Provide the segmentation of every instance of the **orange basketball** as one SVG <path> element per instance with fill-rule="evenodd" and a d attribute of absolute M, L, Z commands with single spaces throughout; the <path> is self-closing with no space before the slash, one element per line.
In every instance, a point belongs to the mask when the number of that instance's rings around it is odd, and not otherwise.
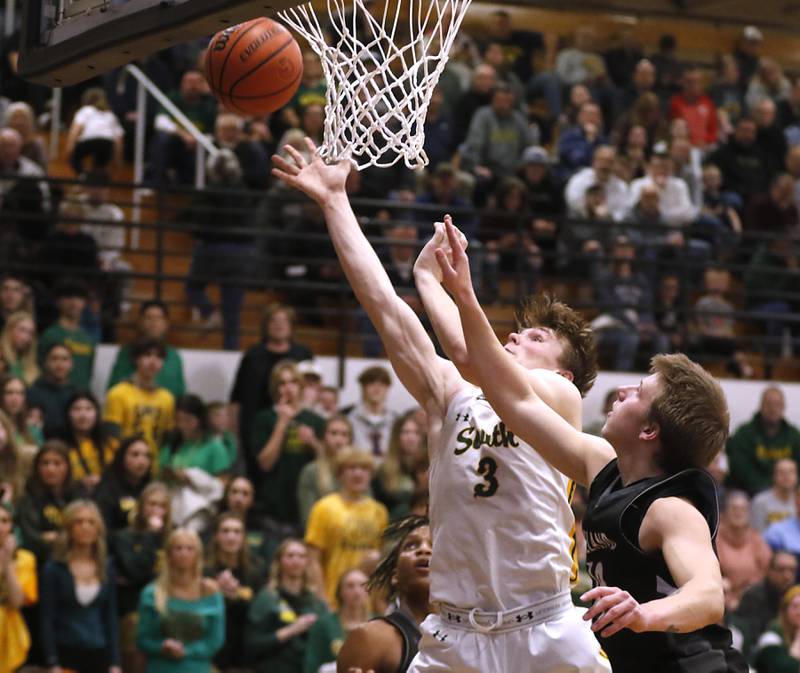
<path fill-rule="evenodd" d="M 226 29 L 216 34 L 207 48 L 205 59 L 205 75 L 213 93 L 230 111 L 241 114 L 264 114 L 276 111 L 290 101 L 299 87 L 303 71 L 302 55 L 298 44 L 287 28 L 269 18 L 261 17 Z"/>

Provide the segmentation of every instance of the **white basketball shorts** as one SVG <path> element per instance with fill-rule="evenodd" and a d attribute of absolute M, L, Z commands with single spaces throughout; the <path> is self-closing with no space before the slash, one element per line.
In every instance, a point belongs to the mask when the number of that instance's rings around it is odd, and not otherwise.
<path fill-rule="evenodd" d="M 435 614 L 428 616 L 421 626 L 422 635 L 418 653 L 408 669 L 408 673 L 611 673 L 610 663 L 588 625 L 581 617 L 583 610 L 573 608 L 545 622 L 496 633 L 483 633 L 474 629 L 457 627 Z"/>

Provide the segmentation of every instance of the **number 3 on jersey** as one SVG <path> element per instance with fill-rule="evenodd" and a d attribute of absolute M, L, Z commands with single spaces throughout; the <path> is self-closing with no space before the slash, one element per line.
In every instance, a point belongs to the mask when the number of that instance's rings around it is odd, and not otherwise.
<path fill-rule="evenodd" d="M 474 488 L 474 497 L 482 497 L 487 498 L 493 496 L 499 488 L 499 484 L 495 476 L 497 468 L 497 463 L 492 457 L 485 457 L 480 460 L 477 469 L 477 473 L 482 476 L 485 483 L 477 484 Z"/>

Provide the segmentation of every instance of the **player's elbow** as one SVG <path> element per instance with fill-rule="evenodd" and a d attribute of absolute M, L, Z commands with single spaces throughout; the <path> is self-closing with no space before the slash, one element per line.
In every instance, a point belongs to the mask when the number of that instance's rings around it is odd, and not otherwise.
<path fill-rule="evenodd" d="M 721 623 L 723 619 L 725 610 L 725 603 L 724 592 L 721 580 L 710 579 L 704 582 L 703 590 L 698 597 L 697 605 L 698 609 L 696 613 L 697 621 L 695 628 L 701 628 L 708 625 Z"/>
<path fill-rule="evenodd" d="M 721 581 L 711 588 L 708 603 L 708 619 L 707 624 L 714 624 L 719 623 L 724 619 L 725 605 L 725 600 L 723 587 Z"/>

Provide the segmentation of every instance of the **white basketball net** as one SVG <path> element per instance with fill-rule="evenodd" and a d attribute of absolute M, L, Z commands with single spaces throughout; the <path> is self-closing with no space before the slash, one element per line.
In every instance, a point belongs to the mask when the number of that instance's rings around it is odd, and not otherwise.
<path fill-rule="evenodd" d="M 327 102 L 323 144 L 319 153 L 328 164 L 350 158 L 360 170 L 368 166 L 388 167 L 403 159 L 410 169 L 422 168 L 429 163 L 424 148 L 424 121 L 433 91 L 448 60 L 451 47 L 471 0 L 387 0 L 380 21 L 367 10 L 364 0 L 352 0 L 352 12 L 346 5 L 346 0 L 327 0 L 331 45 L 326 43 L 323 29 L 310 3 L 280 12 L 280 18 L 304 37 L 319 56 L 327 83 Z"/>

